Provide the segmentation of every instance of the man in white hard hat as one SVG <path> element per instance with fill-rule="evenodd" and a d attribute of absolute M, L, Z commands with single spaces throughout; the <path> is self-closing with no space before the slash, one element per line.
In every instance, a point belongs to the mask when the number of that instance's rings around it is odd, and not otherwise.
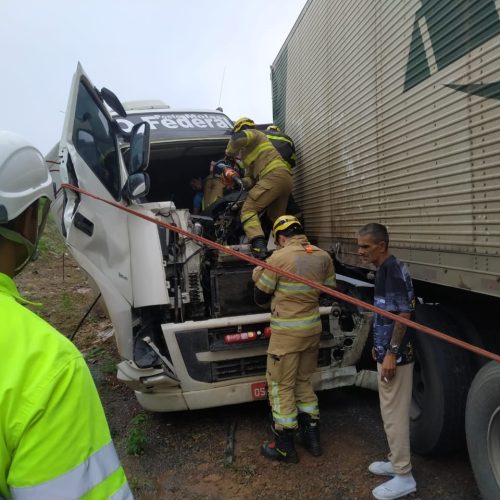
<path fill-rule="evenodd" d="M 0 130 L 0 403 L 0 497 L 27 500 L 78 498 L 82 497 L 131 499 L 132 495 L 114 447 L 99 397 L 85 361 L 73 344 L 43 320 L 24 306 L 28 301 L 21 297 L 12 278 L 21 271 L 34 255 L 54 193 L 50 175 L 41 153 L 17 134 Z"/>

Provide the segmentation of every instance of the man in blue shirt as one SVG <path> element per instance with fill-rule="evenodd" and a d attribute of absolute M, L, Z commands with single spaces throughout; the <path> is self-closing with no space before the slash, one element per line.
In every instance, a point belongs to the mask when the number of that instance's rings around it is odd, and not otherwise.
<path fill-rule="evenodd" d="M 199 214 L 204 208 L 204 203 L 203 182 L 201 177 L 195 177 L 190 180 L 190 185 L 191 189 L 195 192 L 193 199 L 192 214 Z"/>
<path fill-rule="evenodd" d="M 379 394 L 381 413 L 390 450 L 387 461 L 372 462 L 368 470 L 377 475 L 393 477 L 372 490 L 373 497 L 380 500 L 396 499 L 416 491 L 416 483 L 411 472 L 410 440 L 409 435 L 413 371 L 413 354 L 410 338 L 411 333 L 404 324 L 389 319 L 379 314 L 375 314 L 373 325 L 373 357 L 377 362 L 379 377 Z M 398 259 L 389 253 L 389 236 L 385 226 L 375 223 L 371 223 L 362 227 L 358 233 L 358 254 L 364 262 L 374 264 L 377 269 L 374 293 L 374 305 L 382 309 L 398 315 L 409 320 L 415 307 L 415 298 L 412 284 L 408 269 Z"/>

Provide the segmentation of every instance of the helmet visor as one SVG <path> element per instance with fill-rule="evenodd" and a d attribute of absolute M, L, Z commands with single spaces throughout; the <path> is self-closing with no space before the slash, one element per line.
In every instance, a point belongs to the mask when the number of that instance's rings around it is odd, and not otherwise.
<path fill-rule="evenodd" d="M 26 265 L 29 261 L 35 259 L 37 246 L 48 216 L 50 205 L 50 200 L 44 197 L 34 202 L 26 211 L 31 222 L 25 234 L 18 231 L 11 227 L 6 227 L 0 224 L 0 236 L 13 242 L 24 246 L 24 252 L 18 254 L 18 261 L 13 274 L 18 274 Z"/>

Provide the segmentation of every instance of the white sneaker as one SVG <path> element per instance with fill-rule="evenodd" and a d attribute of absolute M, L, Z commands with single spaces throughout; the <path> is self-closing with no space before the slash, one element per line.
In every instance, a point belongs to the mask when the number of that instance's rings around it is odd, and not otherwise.
<path fill-rule="evenodd" d="M 378 500 L 394 500 L 405 496 L 416 491 L 416 483 L 411 473 L 401 475 L 395 475 L 395 477 L 373 489 L 372 492 L 373 496 Z"/>
<path fill-rule="evenodd" d="M 387 461 L 386 462 L 382 461 L 376 461 L 369 464 L 368 470 L 373 474 L 384 476 L 393 476 L 396 474 L 392 466 L 391 462 Z"/>

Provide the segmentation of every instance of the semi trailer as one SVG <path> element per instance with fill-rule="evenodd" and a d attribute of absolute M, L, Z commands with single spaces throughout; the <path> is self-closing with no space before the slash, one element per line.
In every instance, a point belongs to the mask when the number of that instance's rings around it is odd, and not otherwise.
<path fill-rule="evenodd" d="M 294 176 L 294 196 L 302 209 L 307 234 L 316 244 L 334 254 L 337 272 L 371 283 L 374 273 L 357 258 L 356 231 L 367 222 L 381 222 L 389 228 L 391 251 L 408 265 L 419 301 L 416 321 L 498 354 L 500 350 L 499 312 L 500 302 L 500 38 L 499 2 L 492 0 L 427 0 L 355 2 L 347 0 L 309 0 L 271 66 L 274 122 L 296 141 L 297 165 Z M 423 454 L 453 450 L 466 437 L 471 463 L 484 499 L 500 498 L 500 363 L 486 359 L 419 332 L 415 338 L 415 364 L 411 424 L 412 450 Z"/>

